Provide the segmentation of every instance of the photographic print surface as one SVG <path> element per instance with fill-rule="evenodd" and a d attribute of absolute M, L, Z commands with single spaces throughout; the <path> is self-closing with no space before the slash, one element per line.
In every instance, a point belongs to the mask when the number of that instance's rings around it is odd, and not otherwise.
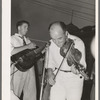
<path fill-rule="evenodd" d="M 7 50 L 3 44 L 3 47 L 6 52 L 3 56 L 4 57 L 6 53 L 7 52 L 9 57 L 8 62 L 9 63 L 5 64 L 5 60 L 3 60 L 3 65 L 5 66 L 9 66 L 9 72 L 3 72 L 9 74 L 10 79 L 8 79 L 9 83 L 8 91 L 10 91 L 10 93 L 8 93 L 10 100 L 23 100 L 27 98 L 34 98 L 34 100 L 45 100 L 45 96 L 46 97 L 50 100 L 54 100 L 53 97 L 53 91 L 60 91 L 56 86 L 60 84 L 60 85 L 64 82 L 58 82 L 60 74 L 61 73 L 68 74 L 70 74 L 66 72 L 62 72 L 62 70 L 66 71 L 70 69 L 71 71 L 75 76 L 79 76 L 80 81 L 81 79 L 81 75 L 83 80 L 79 88 L 77 84 L 77 87 L 80 91 L 80 97 L 76 97 L 80 100 L 95 100 L 95 90 L 97 90 L 95 86 L 96 83 L 95 78 L 96 67 L 95 60 L 95 38 L 97 33 L 96 32 L 96 14 L 95 16 L 96 10 L 96 1 L 94 0 L 40 0 L 11 0 L 9 4 L 10 4 L 9 10 L 10 10 L 9 18 L 10 20 L 8 23 L 10 24 L 8 28 L 9 33 L 8 36 L 3 36 L 3 40 L 6 39 L 9 45 L 8 50 L 9 48 L 9 52 L 6 51 Z M 51 42 L 51 47 L 52 43 L 52 42 L 57 45 L 59 47 L 60 43 L 54 42 L 58 39 L 56 36 L 56 40 L 53 39 L 55 39 L 51 34 L 49 29 L 49 25 L 53 22 L 57 22 L 56 21 L 64 22 L 64 25 L 66 25 L 66 30 L 68 33 L 68 39 L 69 37 L 73 40 L 78 39 L 73 36 L 77 37 L 83 42 L 84 46 L 84 52 L 83 54 L 82 47 L 83 49 L 82 44 L 78 46 L 77 47 L 75 43 L 74 49 L 76 50 L 76 47 L 81 53 L 81 57 L 79 61 L 76 61 L 76 58 L 75 58 L 74 63 L 71 64 L 68 69 L 66 68 L 61 67 L 57 75 L 57 78 L 55 78 L 55 82 L 54 86 L 50 87 L 50 91 L 48 88 L 47 93 L 44 97 L 45 92 L 45 88 L 47 84 L 46 82 L 42 82 L 48 80 L 46 73 L 48 72 L 49 65 L 44 66 L 49 57 L 47 59 L 46 57 L 46 51 L 44 51 L 48 42 Z M 67 92 L 58 92 L 57 96 L 60 93 L 59 98 L 63 96 L 64 93 L 64 100 L 76 96 L 72 93 L 74 93 L 74 87 L 71 93 L 70 92 L 71 96 Z M 55 60 L 51 59 L 55 62 L 54 67 L 59 69 L 61 63 L 57 63 L 63 60 L 59 60 L 59 55 L 57 61 L 57 57 Z M 67 90 L 66 88 L 68 87 L 63 87 L 64 91 L 71 91 L 72 88 L 77 82 L 73 85 L 74 80 L 67 84 L 71 87 Z M 78 69 L 79 74 L 76 74 L 72 72 L 71 68 L 72 65 L 76 66 L 75 67 L 77 71 Z M 21 36 L 25 33 L 24 38 L 26 43 L 27 44 L 23 44 L 23 39 L 19 36 Z M 81 59 L 85 59 L 85 64 L 81 63 Z M 25 29 L 21 29 L 24 27 L 24 23 L 26 28 L 26 33 L 25 32 L 24 33 Z M 85 80 L 85 75 L 87 75 L 89 79 Z M 55 51 L 56 47 L 55 47 L 50 51 Z M 68 58 L 66 57 L 66 62 L 68 63 Z M 35 46 L 35 50 L 34 51 L 33 45 Z M 72 87 L 68 84 L 73 84 Z M 20 47 L 24 47 L 23 48 L 19 50 Z M 54 35 L 56 29 L 54 29 Z M 72 60 L 72 58 L 69 58 L 69 59 L 71 59 L 70 63 Z M 53 68 L 53 73 L 55 74 L 54 70 Z M 23 64 L 19 62 L 24 62 Z M 61 81 L 64 81 L 68 79 L 66 79 Z M 74 53 L 77 55 L 77 52 Z M 62 79 L 66 78 L 62 77 Z M 64 37 L 67 37 L 67 33 L 66 36 Z M 72 35 L 72 37 L 69 36 Z M 53 89 L 56 88 L 56 90 Z M 60 49 L 61 51 L 61 46 Z M 77 56 L 75 56 L 72 54 L 75 57 Z M 27 57 L 30 56 L 29 58 Z M 71 76 L 70 79 L 71 81 Z M 35 95 L 30 95 L 33 94 Z"/>

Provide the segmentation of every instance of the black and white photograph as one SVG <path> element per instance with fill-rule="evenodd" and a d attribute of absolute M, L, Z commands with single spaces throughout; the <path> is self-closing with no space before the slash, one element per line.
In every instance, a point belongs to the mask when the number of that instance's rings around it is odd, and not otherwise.
<path fill-rule="evenodd" d="M 3 12 L 4 10 L 2 7 L 2 17 L 3 21 L 5 21 L 9 21 L 5 23 L 3 22 L 2 39 L 3 40 L 2 44 L 3 50 L 2 58 L 3 58 L 2 62 L 2 66 L 3 72 L 2 79 L 7 76 L 8 80 L 4 80 L 5 85 L 2 82 L 2 98 L 7 94 L 9 98 L 8 100 L 98 100 L 98 56 L 97 58 L 98 52 L 98 31 L 97 25 L 98 23 L 96 17 L 98 15 L 97 10 L 98 5 L 96 0 L 9 0 L 9 3 L 5 4 L 8 6 L 9 4 L 8 11 L 5 13 L 9 13 L 7 18 L 6 14 L 4 20 L 3 16 L 4 16 Z M 7 91 L 5 87 L 8 83 Z M 7 59 L 8 62 L 6 62 L 6 57 Z M 7 46 L 3 44 L 8 44 Z M 3 0 L 2 3 L 3 5 Z"/>

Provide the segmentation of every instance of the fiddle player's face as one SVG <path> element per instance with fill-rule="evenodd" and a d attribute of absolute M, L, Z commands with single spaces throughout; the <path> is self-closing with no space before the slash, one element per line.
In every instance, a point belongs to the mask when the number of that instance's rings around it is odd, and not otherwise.
<path fill-rule="evenodd" d="M 24 23 L 20 26 L 18 26 L 18 31 L 20 35 L 25 36 L 28 31 L 28 24 L 26 23 Z"/>
<path fill-rule="evenodd" d="M 66 40 L 66 36 L 64 32 L 60 26 L 58 25 L 54 26 L 51 26 L 50 31 L 50 36 L 55 44 L 59 47 L 62 47 L 64 44 Z"/>

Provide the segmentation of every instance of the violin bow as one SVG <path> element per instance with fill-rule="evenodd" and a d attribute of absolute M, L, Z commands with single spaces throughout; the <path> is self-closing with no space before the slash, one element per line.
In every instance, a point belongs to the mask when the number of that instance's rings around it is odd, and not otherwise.
<path fill-rule="evenodd" d="M 54 81 L 58 73 L 59 72 L 62 65 L 65 59 L 66 58 L 69 51 L 74 44 L 74 42 L 72 42 L 67 50 L 65 54 L 65 58 L 64 56 L 59 67 L 55 75 L 54 79 Z"/>

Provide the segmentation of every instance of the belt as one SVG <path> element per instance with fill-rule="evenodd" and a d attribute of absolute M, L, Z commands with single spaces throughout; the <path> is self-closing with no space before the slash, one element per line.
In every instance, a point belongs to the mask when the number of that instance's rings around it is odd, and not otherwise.
<path fill-rule="evenodd" d="M 60 70 L 60 71 L 68 73 L 66 72 L 72 72 L 69 70 Z M 55 68 L 55 70 L 57 69 L 59 68 Z"/>
<path fill-rule="evenodd" d="M 66 72 L 72 72 L 69 70 L 61 70 L 59 71 Z"/>

